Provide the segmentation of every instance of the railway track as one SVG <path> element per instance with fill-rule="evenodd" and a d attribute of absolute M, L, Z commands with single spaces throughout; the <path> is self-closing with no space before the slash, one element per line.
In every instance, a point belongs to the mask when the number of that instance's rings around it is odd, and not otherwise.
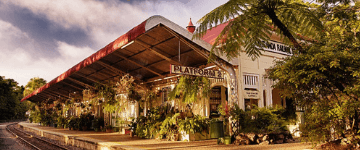
<path fill-rule="evenodd" d="M 33 149 L 40 150 L 69 150 L 69 149 L 65 147 L 51 142 L 38 137 L 32 135 L 25 132 L 21 130 L 16 127 L 17 123 L 15 123 L 6 126 L 6 130 L 13 134 L 16 137 L 25 144 L 29 146 Z"/>

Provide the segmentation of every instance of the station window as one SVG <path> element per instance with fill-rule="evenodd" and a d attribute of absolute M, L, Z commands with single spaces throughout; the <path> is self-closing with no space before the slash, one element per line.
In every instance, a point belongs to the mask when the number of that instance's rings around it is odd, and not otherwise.
<path fill-rule="evenodd" d="M 218 111 L 218 107 L 221 103 L 221 87 L 217 86 L 219 87 L 214 87 L 211 89 L 210 98 L 210 114 L 211 116 L 209 117 L 217 117 L 219 116 Z"/>

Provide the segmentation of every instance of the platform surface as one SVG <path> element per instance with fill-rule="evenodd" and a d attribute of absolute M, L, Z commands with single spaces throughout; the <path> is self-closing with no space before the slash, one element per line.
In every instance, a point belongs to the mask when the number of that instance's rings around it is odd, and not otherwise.
<path fill-rule="evenodd" d="M 145 149 L 201 149 L 205 150 L 216 149 L 243 149 L 247 150 L 264 149 L 275 149 L 292 150 L 311 149 L 311 143 L 289 143 L 269 145 L 218 145 L 216 139 L 199 141 L 193 141 L 189 142 L 181 141 L 164 141 L 153 139 L 144 139 L 136 137 L 130 137 L 130 135 L 125 135 L 114 132 L 115 133 L 110 133 L 90 131 L 77 131 L 65 129 L 60 129 L 52 127 L 47 127 L 41 126 L 37 124 L 31 123 L 21 122 L 20 125 L 42 131 L 63 136 L 70 136 L 97 143 L 100 145 L 105 145 L 122 149 L 138 149 L 136 150 Z"/>

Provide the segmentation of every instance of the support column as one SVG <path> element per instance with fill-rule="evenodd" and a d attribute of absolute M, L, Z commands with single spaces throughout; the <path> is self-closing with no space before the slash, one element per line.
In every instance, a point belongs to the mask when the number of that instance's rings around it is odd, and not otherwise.
<path fill-rule="evenodd" d="M 229 65 L 223 65 L 221 66 L 223 67 L 219 66 L 220 67 L 227 71 L 229 75 L 228 83 L 229 85 L 228 89 L 228 93 L 229 97 L 228 98 L 228 102 L 231 108 L 232 107 L 233 107 L 235 103 L 238 103 L 238 86 L 237 82 L 236 73 L 233 67 Z"/>
<path fill-rule="evenodd" d="M 138 118 L 139 114 L 139 102 L 135 102 L 135 118 Z"/>
<path fill-rule="evenodd" d="M 145 117 L 147 114 L 147 106 L 148 108 L 147 103 L 145 100 L 144 105 L 143 113 Z"/>
<path fill-rule="evenodd" d="M 229 76 L 228 83 L 228 92 L 227 94 L 229 95 L 228 99 L 228 103 L 231 109 L 234 105 L 239 103 L 238 94 L 238 89 L 237 78 L 235 70 L 233 66 L 227 63 L 221 63 L 217 61 L 214 62 L 221 68 L 227 72 Z M 229 124 L 227 128 L 229 129 L 229 134 L 232 135 L 233 133 L 233 128 L 232 130 L 233 124 L 233 122 L 230 116 L 229 119 Z"/>

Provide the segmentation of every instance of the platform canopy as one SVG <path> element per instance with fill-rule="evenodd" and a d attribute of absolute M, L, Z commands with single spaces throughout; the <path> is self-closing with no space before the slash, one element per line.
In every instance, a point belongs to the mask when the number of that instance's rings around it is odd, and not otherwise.
<path fill-rule="evenodd" d="M 122 76 L 125 74 L 129 74 L 135 78 L 136 82 L 143 85 L 152 84 L 158 81 L 165 80 L 174 76 L 170 74 L 170 64 L 195 67 L 203 66 L 207 64 L 208 60 L 209 51 L 212 45 L 202 40 L 192 40 L 192 33 L 165 18 L 161 16 L 152 16 L 117 39 L 71 68 L 48 83 L 25 97 L 20 101 L 29 100 L 35 102 L 41 102 L 45 100 L 53 101 L 59 98 L 69 98 L 72 93 L 81 93 L 83 89 L 94 88 L 94 83 L 106 83 Z M 224 64 L 229 62 L 219 58 Z"/>

